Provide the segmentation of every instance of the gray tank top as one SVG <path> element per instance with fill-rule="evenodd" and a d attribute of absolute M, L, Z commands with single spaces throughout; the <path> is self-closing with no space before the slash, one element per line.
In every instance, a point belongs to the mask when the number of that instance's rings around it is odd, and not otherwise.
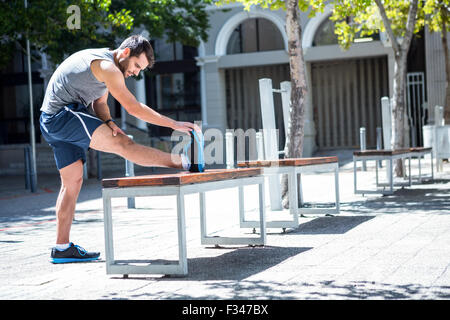
<path fill-rule="evenodd" d="M 92 61 L 97 59 L 114 61 L 113 52 L 107 48 L 99 49 L 88 49 L 76 52 L 63 61 L 54 72 L 48 84 L 42 106 L 40 110 L 48 114 L 52 114 L 57 113 L 60 109 L 69 104 L 75 103 L 79 103 L 87 107 L 95 100 L 101 97 L 106 93 L 107 89 L 106 85 L 96 79 L 92 73 L 90 66 Z"/>

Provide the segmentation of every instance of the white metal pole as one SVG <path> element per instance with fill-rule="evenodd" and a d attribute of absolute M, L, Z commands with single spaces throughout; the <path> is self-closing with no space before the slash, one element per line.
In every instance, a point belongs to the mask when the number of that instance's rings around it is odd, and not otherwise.
<path fill-rule="evenodd" d="M 360 127 L 360 149 L 361 151 L 365 151 L 366 149 L 366 128 L 364 127 Z M 362 171 L 366 171 L 366 162 L 367 161 L 363 160 Z"/>
<path fill-rule="evenodd" d="M 278 140 L 275 119 L 273 91 L 272 80 L 268 78 L 259 79 L 260 100 L 261 106 L 261 112 L 263 128 L 263 137 L 265 157 L 266 160 L 279 160 L 279 155 Z M 269 180 L 271 210 L 282 210 L 281 197 L 281 189 L 279 177 L 276 175 L 270 175 L 268 178 Z"/>
<path fill-rule="evenodd" d="M 227 132 L 225 133 L 226 149 L 226 165 L 227 169 L 231 169 L 234 168 L 234 137 L 232 132 Z"/>
<path fill-rule="evenodd" d="M 30 113 L 30 133 L 31 155 L 31 191 L 34 192 L 36 191 L 37 178 L 36 169 L 36 153 L 35 138 L 34 115 L 33 97 L 32 88 L 31 62 L 30 53 L 30 42 L 27 36 L 26 43 L 27 56 L 28 76 L 29 95 Z M 25 10 L 27 7 L 27 0 L 24 0 Z"/>
<path fill-rule="evenodd" d="M 383 141 L 383 149 L 388 150 L 392 150 L 392 111 L 390 101 L 388 97 L 381 97 L 382 115 L 382 119 Z M 391 162 L 387 161 L 386 166 L 386 174 L 388 182 L 390 183 L 391 174 L 390 173 L 392 169 L 390 168 Z"/>

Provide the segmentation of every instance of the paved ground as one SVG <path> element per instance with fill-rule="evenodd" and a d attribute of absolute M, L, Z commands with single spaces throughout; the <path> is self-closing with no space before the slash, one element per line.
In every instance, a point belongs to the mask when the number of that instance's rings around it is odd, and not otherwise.
<path fill-rule="evenodd" d="M 39 176 L 39 190 L 33 194 L 23 188 L 23 177 L 0 177 L 0 299 L 217 299 L 450 299 L 450 164 L 444 163 L 444 171 L 436 174 L 436 181 L 397 190 L 393 196 L 370 195 L 365 197 L 353 194 L 353 172 L 351 163 L 343 162 L 340 171 L 341 213 L 335 216 L 314 215 L 301 218 L 301 225 L 284 233 L 279 229 L 269 229 L 267 245 L 263 247 L 230 246 L 218 248 L 200 245 L 199 234 L 198 197 L 189 195 L 186 199 L 187 248 L 189 275 L 183 279 L 160 276 L 134 276 L 124 279 L 118 275 L 107 275 L 103 259 L 92 263 L 57 265 L 49 263 L 50 248 L 54 245 L 55 233 L 54 205 L 58 190 L 58 178 L 54 176 Z M 173 259 L 177 257 L 175 208 L 173 198 L 167 197 L 137 198 L 135 210 L 127 209 L 126 198 L 113 201 L 116 259 L 150 258 Z M 103 216 L 100 183 L 93 178 L 85 181 L 80 195 L 71 236 L 72 240 L 89 250 L 101 251 L 104 260 L 104 241 Z M 237 220 L 237 189 L 207 193 L 207 206 L 214 214 L 208 225 L 209 230 L 223 232 L 235 229 Z M 329 173 L 303 177 L 305 202 L 324 206 L 333 199 L 333 178 Z M 248 187 L 245 192 L 247 208 L 249 215 L 256 206 L 257 197 L 256 188 Z M 362 184 L 370 185 L 375 172 L 369 164 L 368 172 L 360 172 Z M 111 173 L 104 176 L 119 176 L 124 173 Z M 277 212 L 267 212 L 268 218 L 273 217 Z M 243 228 L 242 233 L 250 234 L 252 230 Z"/>

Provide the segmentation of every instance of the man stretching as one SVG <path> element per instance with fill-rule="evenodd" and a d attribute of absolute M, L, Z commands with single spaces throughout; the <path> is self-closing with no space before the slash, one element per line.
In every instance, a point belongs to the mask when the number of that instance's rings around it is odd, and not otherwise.
<path fill-rule="evenodd" d="M 167 153 L 135 143 L 115 124 L 111 117 L 107 101 L 109 92 L 125 108 L 128 113 L 146 122 L 187 133 L 200 128 L 192 123 L 175 121 L 158 113 L 144 104 L 138 102 L 126 87 L 124 79 L 133 75 L 138 75 L 140 71 L 154 64 L 154 53 L 149 41 L 140 35 L 134 35 L 124 40 L 118 49 L 87 49 L 75 53 L 62 62 L 50 79 L 41 109 L 40 124 L 42 135 L 52 148 L 61 180 L 61 187 L 56 204 L 57 231 L 56 245 L 51 252 L 51 262 L 58 263 L 88 261 L 98 259 L 100 253 L 87 251 L 69 241 L 70 232 L 76 204 L 83 180 L 83 164 L 86 160 L 85 152 L 88 148 L 116 154 L 142 166 L 155 166 L 177 168 L 188 170 L 191 168 L 189 157 L 183 154 L 179 155 Z M 87 108 L 91 104 L 96 116 L 90 115 Z"/>

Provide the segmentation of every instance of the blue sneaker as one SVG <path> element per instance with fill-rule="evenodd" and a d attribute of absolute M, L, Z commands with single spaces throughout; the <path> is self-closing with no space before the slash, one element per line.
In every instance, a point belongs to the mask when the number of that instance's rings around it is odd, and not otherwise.
<path fill-rule="evenodd" d="M 51 256 L 51 263 L 61 263 L 82 262 L 91 261 L 99 259 L 100 253 L 98 252 L 88 252 L 80 246 L 70 243 L 69 248 L 62 250 L 57 249 L 52 247 Z"/>
<path fill-rule="evenodd" d="M 190 162 L 190 166 L 189 171 L 192 172 L 204 172 L 205 167 L 204 154 L 204 139 L 203 134 L 194 130 L 190 131 L 191 139 L 190 143 L 186 144 L 184 148 L 184 155 L 188 158 Z"/>

